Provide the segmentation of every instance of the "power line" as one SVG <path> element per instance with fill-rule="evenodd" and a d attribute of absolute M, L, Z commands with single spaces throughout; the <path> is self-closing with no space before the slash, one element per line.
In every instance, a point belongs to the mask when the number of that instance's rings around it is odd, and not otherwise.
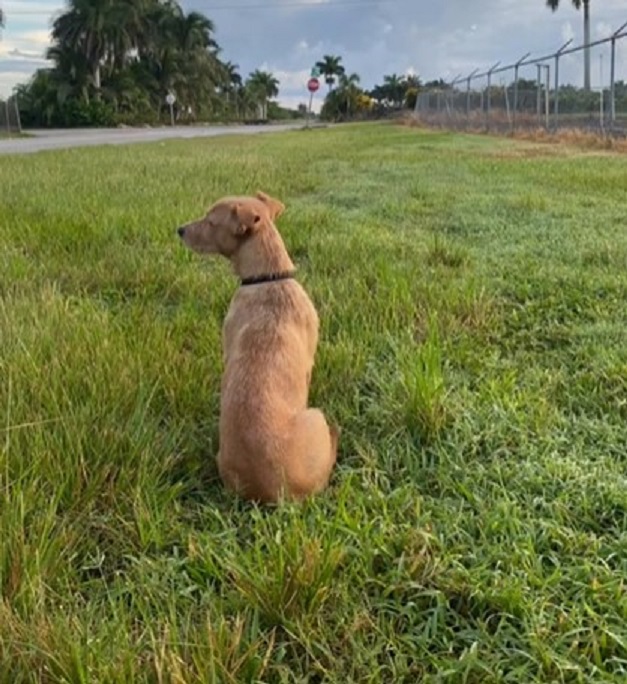
<path fill-rule="evenodd" d="M 194 7 L 194 11 L 210 12 L 231 10 L 235 11 L 244 10 L 275 10 L 285 8 L 329 9 L 337 7 L 358 6 L 370 7 L 385 4 L 398 4 L 412 0 L 328 0 L 327 2 L 319 0 L 307 0 L 303 2 L 296 2 L 292 0 L 284 2 L 276 2 L 266 3 L 218 5 Z M 66 8 L 44 13 L 41 9 L 4 10 L 8 20 L 13 16 L 45 16 L 65 10 Z"/>

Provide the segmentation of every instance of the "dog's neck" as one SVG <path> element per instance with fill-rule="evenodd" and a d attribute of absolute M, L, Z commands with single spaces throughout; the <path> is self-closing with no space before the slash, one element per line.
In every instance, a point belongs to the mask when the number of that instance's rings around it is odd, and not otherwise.
<path fill-rule="evenodd" d="M 274 227 L 266 226 L 246 239 L 233 258 L 233 266 L 236 274 L 242 281 L 291 272 L 294 270 L 294 265 L 288 254 L 280 234 Z"/>

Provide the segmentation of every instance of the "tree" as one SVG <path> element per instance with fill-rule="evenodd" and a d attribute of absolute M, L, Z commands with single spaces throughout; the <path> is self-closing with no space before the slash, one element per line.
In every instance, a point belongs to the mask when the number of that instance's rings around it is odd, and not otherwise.
<path fill-rule="evenodd" d="M 425 88 L 432 89 L 447 89 L 450 87 L 444 79 L 440 78 L 441 79 L 436 79 L 429 81 L 425 83 Z"/>
<path fill-rule="evenodd" d="M 322 60 L 316 62 L 316 66 L 320 71 L 330 91 L 335 84 L 336 78 L 341 76 L 345 73 L 345 69 L 341 62 L 341 56 L 324 55 Z"/>
<path fill-rule="evenodd" d="M 94 87 L 98 93 L 101 87 L 101 64 L 112 44 L 117 41 L 120 25 L 117 21 L 120 7 L 116 4 L 115 0 L 70 0 L 68 10 L 61 15 L 54 21 L 52 29 L 52 40 L 67 48 L 84 56 L 91 70 Z"/>
<path fill-rule="evenodd" d="M 419 92 L 422 87 L 422 83 L 420 77 L 414 74 L 408 74 L 402 78 L 402 82 L 404 90 L 403 100 L 403 104 L 407 109 L 414 110 L 415 108 Z"/>
<path fill-rule="evenodd" d="M 403 77 L 402 81 L 406 90 L 410 88 L 415 88 L 413 89 L 419 90 L 422 86 L 421 80 L 419 76 L 415 74 L 408 74 Z"/>
<path fill-rule="evenodd" d="M 38 70 L 28 83 L 21 86 L 19 102 L 26 119 L 39 125 L 63 126 L 112 125 L 119 123 L 154 123 L 170 115 L 165 99 L 169 90 L 176 95 L 175 112 L 177 119 L 246 116 L 256 108 L 267 118 L 270 99 L 278 94 L 278 80 L 271 74 L 260 71 L 254 72 L 245 87 L 236 64 L 221 61 L 213 21 L 200 12 L 186 12 L 176 0 L 67 0 L 66 10 L 53 22 L 52 44 L 47 53 L 53 67 Z M 277 109 L 280 115 L 290 116 L 287 112 Z"/>
<path fill-rule="evenodd" d="M 57 44 L 52 46 L 47 50 L 46 57 L 54 62 L 57 67 L 52 71 L 50 83 L 57 82 L 59 90 L 59 102 L 71 95 L 89 103 L 89 88 L 93 85 L 91 67 L 86 57 L 80 52 L 64 44 Z"/>
<path fill-rule="evenodd" d="M 242 84 L 242 78 L 239 72 L 239 66 L 228 61 L 223 65 L 224 69 L 224 84 L 225 90 L 229 91 L 233 90 Z"/>
<path fill-rule="evenodd" d="M 5 16 L 3 11 L 1 7 L 0 8 L 0 28 L 4 28 L 5 24 Z"/>
<path fill-rule="evenodd" d="M 590 33 L 591 29 L 590 8 L 590 0 L 571 0 L 574 7 L 579 11 L 583 6 L 584 14 L 584 90 L 589 91 L 591 87 L 591 70 L 590 47 Z M 560 4 L 560 0 L 546 0 L 546 4 L 552 11 L 556 11 Z"/>
<path fill-rule="evenodd" d="M 387 99 L 391 101 L 395 106 L 399 106 L 402 102 L 404 94 L 404 87 L 402 78 L 394 73 L 390 75 L 385 75 L 383 78 L 383 85 L 387 92 Z"/>
<path fill-rule="evenodd" d="M 257 70 L 250 74 L 247 86 L 250 92 L 260 105 L 262 114 L 260 118 L 267 119 L 267 104 L 269 99 L 278 95 L 279 91 L 279 82 L 271 73 Z"/>
<path fill-rule="evenodd" d="M 229 61 L 223 64 L 222 73 L 222 80 L 220 88 L 225 97 L 225 105 L 227 109 L 234 109 L 237 117 L 238 103 L 237 94 L 242 85 L 242 78 L 239 72 L 239 66 Z"/>
<path fill-rule="evenodd" d="M 179 100 L 194 100 L 211 98 L 215 93 L 215 88 L 223 79 L 223 66 L 217 57 L 218 47 L 213 37 L 214 25 L 212 21 L 203 15 L 195 12 L 186 15 L 178 4 L 171 2 L 152 2 L 149 10 L 144 19 L 139 52 L 140 58 L 153 83 L 153 89 L 159 90 L 161 104 L 167 91 L 175 91 Z"/>
<path fill-rule="evenodd" d="M 259 100 L 257 94 L 252 92 L 248 84 L 243 84 L 236 89 L 236 96 L 237 108 L 239 113 L 243 119 L 247 119 L 252 112 L 255 112 L 258 116 Z"/>
<path fill-rule="evenodd" d="M 342 74 L 339 79 L 338 86 L 327 93 L 321 112 L 321 118 L 325 120 L 339 121 L 343 121 L 354 118 L 356 114 L 360 113 L 369 109 L 370 102 L 370 98 L 366 98 L 368 106 L 364 106 L 364 91 L 359 87 L 360 79 L 359 74 L 353 73 L 349 75 Z"/>
<path fill-rule="evenodd" d="M 383 84 L 386 95 L 386 99 L 390 101 L 393 105 L 398 107 L 402 105 L 405 93 L 405 85 L 404 87 L 403 79 L 394 73 L 390 75 L 385 75 L 383 79 Z"/>
<path fill-rule="evenodd" d="M 362 92 L 358 86 L 360 82 L 360 75 L 353 73 L 348 76 L 342 74 L 339 78 L 339 88 L 346 104 L 346 115 L 350 118 L 351 111 L 355 109 L 356 100 L 358 95 Z"/>

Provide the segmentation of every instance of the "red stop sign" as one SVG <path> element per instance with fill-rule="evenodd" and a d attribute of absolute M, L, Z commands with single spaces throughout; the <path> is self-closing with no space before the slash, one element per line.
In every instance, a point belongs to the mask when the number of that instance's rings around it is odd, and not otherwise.
<path fill-rule="evenodd" d="M 319 80 L 316 78 L 311 78 L 308 80 L 307 87 L 309 91 L 309 92 L 313 93 L 317 91 L 319 89 L 320 85 Z"/>

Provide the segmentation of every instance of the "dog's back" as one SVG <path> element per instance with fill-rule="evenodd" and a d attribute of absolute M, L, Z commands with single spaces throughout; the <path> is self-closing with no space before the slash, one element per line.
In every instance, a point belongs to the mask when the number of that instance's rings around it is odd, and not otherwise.
<path fill-rule="evenodd" d="M 295 415 L 306 409 L 310 380 L 318 338 L 318 316 L 307 294 L 297 281 L 288 281 L 252 286 L 240 289 L 234 298 L 224 324 L 225 369 L 221 392 L 221 410 L 220 467 L 234 490 L 245 490 L 264 500 L 275 500 L 282 485 L 289 488 L 299 454 L 290 453 L 289 435 Z"/>

